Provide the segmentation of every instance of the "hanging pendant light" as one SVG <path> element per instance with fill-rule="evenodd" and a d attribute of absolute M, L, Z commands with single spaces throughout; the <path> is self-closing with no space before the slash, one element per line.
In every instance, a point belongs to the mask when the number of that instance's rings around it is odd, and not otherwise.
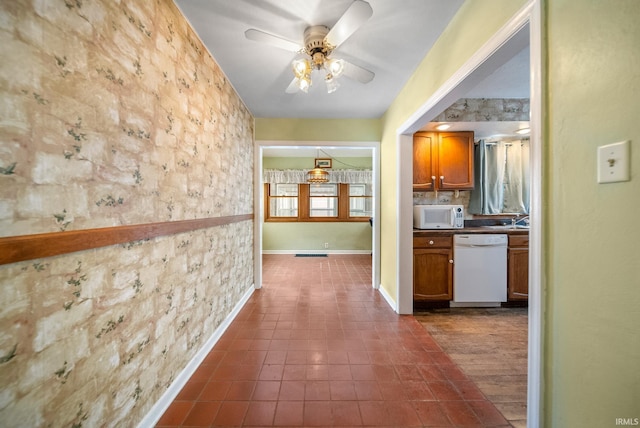
<path fill-rule="evenodd" d="M 316 165 L 316 167 L 307 173 L 307 182 L 314 183 L 327 183 L 329 180 L 329 173 L 324 169 Z M 316 155 L 319 156 L 319 151 Z"/>
<path fill-rule="evenodd" d="M 314 168 L 308 172 L 308 176 L 307 181 L 313 183 L 327 183 L 329 180 L 329 175 L 327 171 L 321 168 Z"/>

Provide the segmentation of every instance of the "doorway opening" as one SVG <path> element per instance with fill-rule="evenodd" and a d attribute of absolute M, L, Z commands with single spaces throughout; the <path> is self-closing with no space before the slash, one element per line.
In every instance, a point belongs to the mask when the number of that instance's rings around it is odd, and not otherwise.
<path fill-rule="evenodd" d="M 297 243 L 298 248 L 293 245 L 282 244 L 282 236 L 274 240 L 280 231 L 272 227 L 274 223 L 265 224 L 265 198 L 264 172 L 270 164 L 265 161 L 265 156 L 298 158 L 319 159 L 337 170 L 347 168 L 358 168 L 363 161 L 360 157 L 369 157 L 370 183 L 366 186 L 354 185 L 349 203 L 353 204 L 352 208 L 357 211 L 359 206 L 365 203 L 364 213 L 354 215 L 367 215 L 367 220 L 352 224 L 335 222 L 334 225 L 355 226 L 354 238 L 360 230 L 361 234 L 371 233 L 370 247 L 356 252 L 367 253 L 371 258 L 371 284 L 373 289 L 379 289 L 380 279 L 380 258 L 379 254 L 380 226 L 375 220 L 378 215 L 380 206 L 379 161 L 379 142 L 323 142 L 257 141 L 255 153 L 254 201 L 256 216 L 256 226 L 254 230 L 254 257 L 255 287 L 259 289 L 262 285 L 263 253 L 280 254 L 286 253 L 295 254 L 297 249 L 302 249 L 304 254 L 330 253 L 353 253 L 354 251 L 335 249 L 329 238 L 319 238 L 314 223 L 288 223 L 298 228 L 306 228 L 308 234 L 316 239 L 310 244 L 302 240 Z M 361 202 L 355 194 L 364 189 L 368 200 Z M 265 250 L 265 233 L 270 233 L 267 237 L 269 249 Z M 309 164 L 303 170 L 313 169 L 314 165 Z M 281 165 L 286 165 L 288 161 L 280 159 Z M 276 227 L 286 223 L 275 223 Z M 311 244 L 314 248 L 308 248 Z"/>

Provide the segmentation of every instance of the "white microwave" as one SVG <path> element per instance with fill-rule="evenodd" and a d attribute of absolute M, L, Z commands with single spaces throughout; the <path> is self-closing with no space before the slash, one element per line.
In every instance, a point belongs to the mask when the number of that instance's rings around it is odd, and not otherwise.
<path fill-rule="evenodd" d="M 419 229 L 456 229 L 464 227 L 464 207 L 461 205 L 414 205 L 414 228 Z"/>

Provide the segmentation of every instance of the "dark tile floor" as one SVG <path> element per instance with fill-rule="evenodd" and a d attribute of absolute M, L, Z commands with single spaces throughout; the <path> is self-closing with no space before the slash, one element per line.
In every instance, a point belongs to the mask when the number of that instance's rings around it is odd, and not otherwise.
<path fill-rule="evenodd" d="M 423 326 L 412 316 L 399 316 L 393 312 L 377 291 L 371 289 L 371 260 L 369 255 L 331 255 L 325 258 L 296 258 L 292 256 L 268 255 L 264 257 L 263 289 L 257 290 L 160 420 L 157 427 L 234 426 L 273 427 L 363 426 L 392 427 L 499 427 L 511 425 L 475 384 L 443 350 Z"/>

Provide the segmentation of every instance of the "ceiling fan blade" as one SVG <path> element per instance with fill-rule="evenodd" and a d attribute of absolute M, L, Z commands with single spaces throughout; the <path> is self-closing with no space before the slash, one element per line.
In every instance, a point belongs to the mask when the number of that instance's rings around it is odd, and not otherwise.
<path fill-rule="evenodd" d="M 375 74 L 371 71 L 351 63 L 344 60 L 344 68 L 343 75 L 358 81 L 362 83 L 368 83 L 374 78 Z"/>
<path fill-rule="evenodd" d="M 299 52 L 303 49 L 298 43 L 276 36 L 270 34 L 259 30 L 254 29 L 250 29 L 245 32 L 245 37 L 250 40 L 271 45 L 278 48 L 293 52 Z"/>
<path fill-rule="evenodd" d="M 325 38 L 325 41 L 330 44 L 333 48 L 337 47 L 347 39 L 365 22 L 372 16 L 373 12 L 372 8 L 366 1 L 360 0 L 355 0 L 337 22 L 331 29 Z"/>
<path fill-rule="evenodd" d="M 299 89 L 297 83 L 297 78 L 294 78 L 285 90 L 285 94 L 286 93 L 290 94 L 298 92 Z"/>

